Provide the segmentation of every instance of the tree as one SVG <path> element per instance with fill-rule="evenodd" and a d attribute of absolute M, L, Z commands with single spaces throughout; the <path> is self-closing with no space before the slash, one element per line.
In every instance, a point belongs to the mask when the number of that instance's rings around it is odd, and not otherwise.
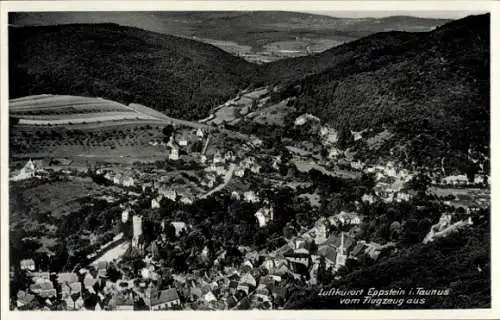
<path fill-rule="evenodd" d="M 425 192 L 431 182 L 431 179 L 426 175 L 422 173 L 419 173 L 410 180 L 409 185 L 410 188 L 416 191 L 421 192 Z"/>
<path fill-rule="evenodd" d="M 172 135 L 175 129 L 174 128 L 172 124 L 170 124 L 166 126 L 162 129 L 162 132 L 164 136 L 164 141 L 168 141 Z"/>
<path fill-rule="evenodd" d="M 345 149 L 351 144 L 354 142 L 354 138 L 351 132 L 347 127 L 344 127 L 339 131 L 337 144 L 340 149 Z"/>

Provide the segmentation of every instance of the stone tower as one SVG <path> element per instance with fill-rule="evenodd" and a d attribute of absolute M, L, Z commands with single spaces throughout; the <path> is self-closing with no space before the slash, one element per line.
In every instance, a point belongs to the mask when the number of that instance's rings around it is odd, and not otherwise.
<path fill-rule="evenodd" d="M 133 232 L 132 242 L 132 246 L 136 248 L 140 248 L 140 241 L 139 241 L 142 235 L 143 230 L 142 223 L 142 216 L 136 215 L 135 214 L 132 218 Z"/>

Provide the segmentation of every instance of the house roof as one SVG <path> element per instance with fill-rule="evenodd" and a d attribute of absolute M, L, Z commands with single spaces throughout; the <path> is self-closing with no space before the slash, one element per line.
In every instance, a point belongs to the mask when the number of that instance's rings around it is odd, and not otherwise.
<path fill-rule="evenodd" d="M 29 274 L 33 279 L 36 278 L 44 278 L 49 279 L 50 277 L 50 273 L 48 272 L 30 272 Z"/>
<path fill-rule="evenodd" d="M 17 298 L 18 304 L 21 303 L 19 304 L 25 305 L 29 303 L 35 299 L 35 296 L 24 291 L 19 291 L 17 294 Z"/>
<path fill-rule="evenodd" d="M 32 259 L 24 259 L 20 261 L 20 265 L 23 266 L 29 266 L 34 265 L 34 260 Z"/>
<path fill-rule="evenodd" d="M 74 273 L 59 273 L 57 278 L 57 282 L 60 283 L 72 283 L 77 282 L 79 281 L 78 276 Z"/>
<path fill-rule="evenodd" d="M 318 255 L 322 256 L 328 259 L 333 262 L 337 260 L 336 259 L 337 252 L 336 248 L 330 245 L 325 245 L 318 248 Z"/>
<path fill-rule="evenodd" d="M 71 291 L 71 294 L 76 293 L 82 292 L 81 291 L 82 287 L 80 282 L 75 282 L 73 283 L 69 283 L 68 285 Z"/>
<path fill-rule="evenodd" d="M 119 306 L 130 306 L 134 304 L 132 297 L 128 294 L 124 295 L 125 294 L 118 294 L 114 296 L 110 302 L 110 305 Z"/>
<path fill-rule="evenodd" d="M 193 287 L 192 289 L 191 287 L 191 295 L 193 295 L 197 297 L 201 297 L 203 294 L 201 289 L 197 287 Z"/>
<path fill-rule="evenodd" d="M 34 284 L 30 285 L 30 290 L 34 291 L 47 290 L 53 289 L 53 287 L 52 282 L 48 281 L 44 281 L 42 282 L 38 282 Z"/>
<path fill-rule="evenodd" d="M 169 288 L 169 289 L 158 291 L 157 294 L 151 296 L 151 304 L 152 306 L 170 302 L 180 299 L 179 298 L 176 288 Z"/>
<path fill-rule="evenodd" d="M 217 301 L 217 299 L 211 291 L 209 291 L 209 292 L 205 294 L 203 298 L 204 298 L 204 300 L 208 302 L 213 301 Z"/>
<path fill-rule="evenodd" d="M 248 273 L 244 275 L 243 275 L 240 280 L 240 283 L 243 283 L 248 284 L 252 286 L 256 286 L 256 281 L 254 277 L 249 273 Z"/>

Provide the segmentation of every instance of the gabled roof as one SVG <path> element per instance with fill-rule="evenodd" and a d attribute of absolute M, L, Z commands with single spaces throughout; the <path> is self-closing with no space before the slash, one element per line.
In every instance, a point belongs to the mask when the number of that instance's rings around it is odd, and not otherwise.
<path fill-rule="evenodd" d="M 243 283 L 248 284 L 252 286 L 256 286 L 256 281 L 254 277 L 249 273 L 248 273 L 244 275 L 243 275 L 240 280 L 240 283 Z"/>

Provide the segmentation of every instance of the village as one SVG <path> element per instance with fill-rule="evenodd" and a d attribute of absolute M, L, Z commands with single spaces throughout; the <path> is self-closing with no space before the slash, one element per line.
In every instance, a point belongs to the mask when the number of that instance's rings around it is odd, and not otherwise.
<path fill-rule="evenodd" d="M 381 201 L 387 203 L 410 201 L 416 192 L 407 185 L 417 174 L 390 162 L 372 166 L 345 157 L 336 146 L 338 138 L 335 130 L 326 126 L 318 128 L 320 143 L 330 151 L 322 158 L 296 146 L 289 146 L 285 154 L 263 152 L 262 140 L 256 137 L 239 147 L 211 145 L 212 134 L 202 129 L 175 128 L 166 141 L 150 141 L 165 149 L 166 160 L 163 168 L 153 165 L 125 166 L 98 164 L 79 170 L 71 169 L 71 160 L 59 159 L 56 165 L 47 165 L 30 159 L 22 169 L 12 174 L 11 181 L 15 182 L 33 179 L 45 179 L 55 172 L 70 177 L 76 175 L 91 177 L 100 183 L 120 188 L 128 199 L 120 203 L 121 213 L 116 219 L 121 221 L 121 228 L 108 243 L 102 245 L 99 250 L 87 254 L 84 264 L 78 264 L 71 270 L 57 273 L 41 269 L 33 258 L 22 259 L 16 268 L 28 283 L 24 289 L 16 293 L 15 308 L 50 310 L 61 308 L 65 310 L 177 310 L 282 309 L 293 292 L 302 285 L 316 285 L 325 279 L 339 279 L 346 262 L 369 259 L 373 261 L 398 251 L 397 242 L 379 243 L 362 239 L 358 235 L 364 216 L 357 210 L 362 206 Z M 284 187 L 297 188 L 297 183 L 308 184 L 307 179 L 299 180 L 313 168 L 326 176 L 357 178 L 363 174 L 372 175 L 375 185 L 371 191 L 362 195 L 350 210 L 343 210 L 321 217 L 309 224 L 295 225 L 292 233 L 281 237 L 281 243 L 273 248 L 258 249 L 236 244 L 237 260 L 227 248 L 209 248 L 208 244 L 201 244 L 202 250 L 196 254 L 198 262 L 209 267 L 194 269 L 189 267 L 181 274 L 168 265 L 160 253 L 166 250 L 181 251 L 180 243 L 196 230 L 197 226 L 182 220 L 176 220 L 174 215 L 162 218 L 159 230 L 147 235 L 150 240 L 146 243 L 142 212 L 146 210 L 160 210 L 165 206 L 187 207 L 225 191 L 232 201 L 239 201 L 255 206 L 254 223 L 258 229 L 264 230 L 277 219 L 272 197 L 258 189 L 260 184 L 271 183 L 275 190 Z M 471 216 L 480 209 L 488 205 L 488 194 L 482 194 L 470 201 L 449 194 L 445 203 L 451 210 L 446 211 L 422 241 L 426 243 L 472 224 Z M 489 185 L 489 176 L 478 175 L 472 183 L 466 176 L 446 176 L 432 182 L 433 188 L 450 188 Z M 318 194 L 305 192 L 299 196 L 313 208 L 318 208 L 321 200 Z M 295 120 L 295 126 L 317 121 L 313 116 L 303 115 Z M 335 163 L 344 162 L 351 168 L 343 174 Z M 187 152 L 189 146 L 195 143 L 201 144 L 200 152 Z M 452 217 L 459 206 L 467 215 L 459 219 Z M 391 224 L 391 233 L 402 232 L 398 221 Z M 112 193 L 101 197 L 110 203 L 116 203 L 116 198 Z"/>

